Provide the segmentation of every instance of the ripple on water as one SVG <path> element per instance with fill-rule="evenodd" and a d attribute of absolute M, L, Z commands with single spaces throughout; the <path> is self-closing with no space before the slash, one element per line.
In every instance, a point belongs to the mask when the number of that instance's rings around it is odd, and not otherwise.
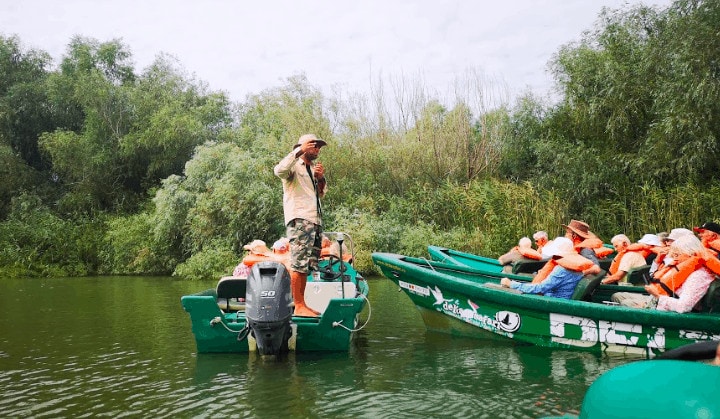
<path fill-rule="evenodd" d="M 21 282 L 27 298 L 16 303 L 5 299 L 0 306 L 0 417 L 126 417 L 375 417 L 537 417 L 577 412 L 586 389 L 599 374 L 626 361 L 564 351 L 554 351 L 483 340 L 458 338 L 427 332 L 414 305 L 388 281 L 371 281 L 372 321 L 358 336 L 348 354 L 294 354 L 270 363 L 246 354 L 196 354 L 188 316 L 179 304 L 179 296 L 211 287 L 196 282 L 139 278 L 52 279 L 51 288 L 39 286 L 43 281 Z M 42 319 L 24 315 L 29 301 L 46 301 L 50 309 Z M 0 296 L 17 294 L 12 281 L 0 280 Z M 48 289 L 52 290 L 54 299 L 46 300 Z"/>

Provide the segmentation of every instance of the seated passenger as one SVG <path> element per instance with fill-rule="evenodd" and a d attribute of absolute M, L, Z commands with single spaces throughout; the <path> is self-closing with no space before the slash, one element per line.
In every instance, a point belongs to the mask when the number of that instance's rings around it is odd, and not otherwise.
<path fill-rule="evenodd" d="M 243 263 L 251 267 L 255 262 L 263 261 L 272 260 L 273 252 L 268 249 L 266 243 L 262 240 L 255 240 L 243 246 L 243 250 L 248 250 L 249 252 L 243 259 Z"/>
<path fill-rule="evenodd" d="M 663 263 L 663 261 L 669 249 L 670 242 L 667 239 L 670 233 L 664 232 L 659 232 L 657 236 L 661 244 L 655 247 L 653 251 L 656 255 L 655 259 L 652 261 L 649 273 L 652 276 L 658 269 Z"/>
<path fill-rule="evenodd" d="M 535 260 L 541 260 L 542 256 L 539 252 L 532 248 L 532 243 L 528 237 L 523 237 L 519 240 L 518 244 L 505 254 L 500 256 L 498 260 L 501 265 L 506 266 L 523 259 L 523 258 L 527 258 Z"/>
<path fill-rule="evenodd" d="M 321 258 L 326 257 L 330 254 L 330 246 L 332 245 L 332 241 L 324 234 L 322 234 L 321 243 Z"/>
<path fill-rule="evenodd" d="M 694 229 L 698 234 L 704 249 L 701 255 L 700 255 L 706 267 L 712 272 L 717 275 L 720 275 L 720 253 L 720 234 L 715 230 L 720 230 L 720 225 L 713 222 L 708 222 L 699 227 L 695 227 Z"/>
<path fill-rule="evenodd" d="M 322 239 L 321 258 L 326 258 L 330 256 L 338 258 L 340 257 L 339 246 L 338 242 L 332 242 L 327 236 L 323 234 Z M 348 249 L 345 243 L 343 243 L 342 248 L 342 258 L 344 261 L 352 263 L 352 255 Z"/>
<path fill-rule="evenodd" d="M 584 259 L 587 266 L 593 266 L 592 262 L 577 254 L 570 239 L 563 237 L 558 237 L 549 245 L 545 248 L 547 252 L 551 257 L 552 261 L 556 263 L 548 277 L 540 283 L 529 284 L 513 281 L 507 278 L 502 278 L 500 284 L 504 287 L 520 290 L 523 293 L 540 294 L 553 297 L 568 299 L 573 295 L 576 286 L 583 276 L 583 271 L 571 270 L 562 266 L 566 259 L 574 264 L 580 259 Z"/>
<path fill-rule="evenodd" d="M 685 235 L 693 235 L 692 231 L 682 228 L 675 228 L 677 229 L 672 229 L 670 233 L 662 232 L 657 234 L 660 239 L 663 246 L 659 247 L 656 247 L 655 251 L 657 255 L 651 266 L 649 273 L 653 278 L 658 271 L 666 268 L 667 265 L 665 259 L 671 245 L 673 241 Z"/>
<path fill-rule="evenodd" d="M 649 295 L 619 292 L 612 295 L 612 300 L 624 306 L 643 308 L 651 308 L 655 307 L 659 310 L 672 311 L 683 313 L 691 311 L 706 293 L 714 278 L 711 272 L 705 267 L 699 255 L 704 251 L 702 244 L 698 238 L 693 235 L 684 235 L 673 242 L 667 257 L 673 259 L 667 263 L 672 263 L 671 267 L 659 282 L 644 286 Z M 679 298 L 673 298 L 670 293 L 676 294 Z"/>
<path fill-rule="evenodd" d="M 646 265 L 652 265 L 663 247 L 663 244 L 658 236 L 654 234 L 645 234 L 637 243 L 630 246 L 629 249 L 632 250 L 647 250 L 648 254 L 646 257 Z"/>
<path fill-rule="evenodd" d="M 340 247 L 338 242 L 333 242 L 330 246 L 327 251 L 327 256 L 331 255 L 340 258 L 340 250 L 339 252 Z M 343 242 L 342 249 L 342 257 L 343 261 L 352 263 L 352 255 L 345 244 Z"/>
<path fill-rule="evenodd" d="M 262 240 L 255 240 L 243 246 L 243 250 L 248 250 L 248 253 L 237 266 L 233 269 L 233 276 L 243 278 L 247 278 L 250 273 L 250 270 L 253 265 L 258 262 L 263 261 L 273 260 L 273 253 L 267 248 L 266 243 Z"/>
<path fill-rule="evenodd" d="M 602 241 L 598 239 L 596 235 L 590 231 L 588 224 L 582 221 L 572 220 L 568 225 L 562 225 L 566 230 L 565 237 L 571 240 L 576 251 L 581 255 L 595 264 L 599 266 L 599 262 L 598 257 L 593 247 L 583 243 L 587 240 L 593 240 L 593 246 L 596 246 L 599 240 L 599 247 L 602 248 Z"/>
<path fill-rule="evenodd" d="M 249 266 L 242 262 L 241 262 L 234 268 L 232 276 L 242 278 L 248 278 L 249 275 L 251 271 Z"/>
<path fill-rule="evenodd" d="M 533 234 L 533 239 L 535 243 L 536 249 L 538 252 L 542 254 L 542 250 L 544 246 L 546 246 L 549 242 L 549 238 L 547 232 L 543 231 L 537 231 L 537 232 Z"/>
<path fill-rule="evenodd" d="M 273 259 L 278 261 L 284 264 L 289 270 L 290 254 L 290 243 L 288 238 L 282 237 L 275 242 L 272 246 L 273 255 Z"/>
<path fill-rule="evenodd" d="M 623 234 L 618 234 L 611 239 L 611 243 L 615 248 L 617 253 L 609 269 L 609 275 L 602 280 L 602 284 L 620 283 L 627 284 L 626 274 L 632 268 L 643 266 L 647 264 L 646 257 L 651 252 L 645 248 L 642 244 L 638 247 L 631 248 L 629 238 Z"/>
<path fill-rule="evenodd" d="M 720 224 L 713 222 L 707 222 L 701 226 L 692 228 L 698 235 L 704 247 L 713 251 L 716 255 L 720 253 Z"/>

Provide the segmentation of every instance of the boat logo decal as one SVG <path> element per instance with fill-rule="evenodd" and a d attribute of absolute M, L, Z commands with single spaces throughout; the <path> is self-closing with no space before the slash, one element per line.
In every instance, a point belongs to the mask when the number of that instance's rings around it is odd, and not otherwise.
<path fill-rule="evenodd" d="M 521 324 L 521 318 L 519 314 L 514 312 L 506 311 L 500 311 L 496 313 L 495 318 L 497 321 L 499 328 L 504 330 L 508 332 L 515 332 L 520 328 Z"/>
<path fill-rule="evenodd" d="M 720 340 L 720 335 L 715 334 L 702 331 L 696 331 L 680 329 L 679 334 L 680 338 L 685 339 L 698 341 L 707 340 Z"/>
<path fill-rule="evenodd" d="M 436 301 L 435 301 L 434 305 L 442 304 L 442 303 L 450 301 L 452 300 L 446 299 L 445 299 L 441 291 L 436 285 L 434 290 L 430 289 Z"/>
<path fill-rule="evenodd" d="M 591 347 L 599 343 L 608 346 L 624 346 L 653 348 L 665 350 L 666 333 L 665 329 L 661 327 L 644 326 L 639 324 L 593 319 L 557 313 L 550 313 L 549 317 L 550 335 L 553 342 L 580 347 Z"/>
<path fill-rule="evenodd" d="M 425 287 L 410 283 L 403 281 L 398 281 L 399 288 L 405 289 L 412 293 L 419 295 L 426 296 L 430 296 L 431 290 L 427 287 Z"/>
<path fill-rule="evenodd" d="M 520 326 L 520 317 L 518 314 L 504 311 L 499 313 L 487 315 L 478 311 L 481 307 L 469 299 L 466 300 L 468 308 L 458 299 L 445 299 L 441 291 L 436 287 L 435 291 L 431 289 L 436 300 L 434 305 L 437 306 L 437 310 L 457 318 L 463 321 L 493 332 L 503 334 L 512 338 L 512 332 L 516 331 Z"/>

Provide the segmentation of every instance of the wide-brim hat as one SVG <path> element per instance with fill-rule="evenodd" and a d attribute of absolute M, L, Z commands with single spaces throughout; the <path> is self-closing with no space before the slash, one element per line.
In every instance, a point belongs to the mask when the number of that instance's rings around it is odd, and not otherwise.
<path fill-rule="evenodd" d="M 297 143 L 294 147 L 295 148 L 302 146 L 303 144 L 308 142 L 313 141 L 315 142 L 318 148 L 319 148 L 328 144 L 323 140 L 318 138 L 317 138 L 315 134 L 305 134 L 300 137 Z"/>
<path fill-rule="evenodd" d="M 595 237 L 595 234 L 590 231 L 588 224 L 582 221 L 574 220 L 574 219 L 567 225 L 562 224 L 563 227 L 569 229 L 575 233 L 579 236 L 586 239 L 590 238 Z"/>

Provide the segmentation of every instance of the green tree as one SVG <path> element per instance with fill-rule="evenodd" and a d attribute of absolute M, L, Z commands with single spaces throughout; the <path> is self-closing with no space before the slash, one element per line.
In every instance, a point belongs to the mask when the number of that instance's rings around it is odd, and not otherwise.
<path fill-rule="evenodd" d="M 223 94 L 209 93 L 204 86 L 184 76 L 168 57 L 161 56 L 138 78 L 131 65 L 131 55 L 125 46 L 118 41 L 102 43 L 93 40 L 75 37 L 69 46 L 69 50 L 60 67 L 61 71 L 51 77 L 50 82 L 53 102 L 75 110 L 83 117 L 80 128 L 59 128 L 41 135 L 41 147 L 52 162 L 52 168 L 58 184 L 66 189 L 65 197 L 59 202 L 61 210 L 68 213 L 89 213 L 108 210 L 132 211 L 136 209 L 149 190 L 159 186 L 159 180 L 182 172 L 184 165 L 191 157 L 195 146 L 214 139 L 230 124 L 230 111 L 227 99 Z"/>
<path fill-rule="evenodd" d="M 125 183 L 128 188 L 137 192 L 143 192 L 158 185 L 158 181 L 171 175 L 182 173 L 185 163 L 191 158 L 195 147 L 208 141 L 215 140 L 231 123 L 230 103 L 224 94 L 208 92 L 202 83 L 197 83 L 185 76 L 177 63 L 167 56 L 161 55 L 153 63 L 138 79 L 128 97 L 133 110 L 133 129 L 119 140 L 119 162 L 125 175 Z"/>
<path fill-rule="evenodd" d="M 48 68 L 51 63 L 51 58 L 47 53 L 35 50 L 23 50 L 19 40 L 15 37 L 6 38 L 0 35 L 0 142 L 10 146 L 29 166 L 39 170 L 45 169 L 46 165 L 39 153 L 37 143 L 39 134 L 53 127 L 53 119 L 51 110 L 47 103 L 45 88 L 45 81 L 48 76 Z"/>

